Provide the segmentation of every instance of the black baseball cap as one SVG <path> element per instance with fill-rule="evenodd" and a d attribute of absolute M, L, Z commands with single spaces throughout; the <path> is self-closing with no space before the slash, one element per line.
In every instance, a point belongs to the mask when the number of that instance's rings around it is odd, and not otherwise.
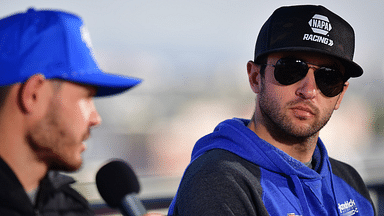
<path fill-rule="evenodd" d="M 347 77 L 360 77 L 363 73 L 363 69 L 357 63 L 353 62 L 353 58 L 355 42 L 354 29 L 343 19 L 323 6 L 309 5 L 297 5 L 293 6 L 286 6 L 276 9 L 262 27 L 257 38 L 255 52 L 254 61 L 259 64 L 260 57 L 273 52 L 296 51 L 307 51 L 320 53 L 332 56 L 339 60 L 345 68 Z"/>

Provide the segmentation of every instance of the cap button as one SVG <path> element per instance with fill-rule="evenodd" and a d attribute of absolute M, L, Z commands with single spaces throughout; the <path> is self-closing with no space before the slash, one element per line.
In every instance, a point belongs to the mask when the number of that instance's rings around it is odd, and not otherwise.
<path fill-rule="evenodd" d="M 35 9 L 33 8 L 29 8 L 27 11 L 27 13 L 35 13 Z"/>

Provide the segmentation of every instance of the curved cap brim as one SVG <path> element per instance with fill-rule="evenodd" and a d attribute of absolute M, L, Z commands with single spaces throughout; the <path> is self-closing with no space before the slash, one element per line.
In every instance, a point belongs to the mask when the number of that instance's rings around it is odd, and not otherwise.
<path fill-rule="evenodd" d="M 319 49 L 308 47 L 284 47 L 286 48 L 282 48 L 272 49 L 265 52 L 261 53 L 256 57 L 255 61 L 256 63 L 258 58 L 267 54 L 278 52 L 293 52 L 297 51 L 312 52 L 328 55 L 335 58 L 340 61 L 345 68 L 345 74 L 348 78 L 351 77 L 360 77 L 363 73 L 363 69 L 356 63 L 355 62 L 345 58 L 341 58 L 340 56 L 334 55 L 332 53 Z"/>
<path fill-rule="evenodd" d="M 78 75 L 80 76 L 73 76 L 71 77 L 59 78 L 64 80 L 82 84 L 89 85 L 97 87 L 97 92 L 95 96 L 97 97 L 110 96 L 124 92 L 141 83 L 142 79 L 137 78 L 118 75 L 106 73 L 95 73 L 91 74 L 88 74 L 84 76 Z"/>

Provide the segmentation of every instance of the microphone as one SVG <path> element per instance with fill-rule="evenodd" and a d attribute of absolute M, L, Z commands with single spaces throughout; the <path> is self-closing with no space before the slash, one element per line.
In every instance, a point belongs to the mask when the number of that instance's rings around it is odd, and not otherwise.
<path fill-rule="evenodd" d="M 120 212 L 125 216 L 140 216 L 146 214 L 146 209 L 136 195 L 140 192 L 140 186 L 137 178 L 134 172 L 129 165 L 129 164 L 121 160 L 113 160 L 105 165 L 97 172 L 96 177 L 96 184 L 99 192 L 101 196 L 108 205 L 112 208 L 119 208 Z"/>

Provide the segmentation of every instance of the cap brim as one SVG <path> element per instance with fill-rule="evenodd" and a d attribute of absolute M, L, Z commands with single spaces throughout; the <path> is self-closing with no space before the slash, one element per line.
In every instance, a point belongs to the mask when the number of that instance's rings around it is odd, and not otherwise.
<path fill-rule="evenodd" d="M 74 82 L 93 86 L 97 87 L 97 92 L 95 96 L 97 97 L 110 96 L 121 93 L 128 90 L 142 82 L 142 80 L 137 78 L 117 75 L 113 74 L 105 73 L 93 73 L 91 74 L 83 75 L 79 75 L 71 77 L 61 78 L 65 80 Z"/>
<path fill-rule="evenodd" d="M 362 75 L 363 73 L 363 69 L 356 63 L 348 59 L 339 57 L 340 56 L 335 55 L 323 50 L 307 47 L 286 47 L 284 48 L 272 49 L 265 52 L 260 53 L 256 58 L 255 60 L 256 62 L 258 58 L 267 54 L 278 52 L 288 52 L 297 51 L 314 52 L 323 54 L 328 55 L 335 58 L 340 61 L 345 68 L 346 75 L 348 78 L 351 77 L 358 77 Z"/>

